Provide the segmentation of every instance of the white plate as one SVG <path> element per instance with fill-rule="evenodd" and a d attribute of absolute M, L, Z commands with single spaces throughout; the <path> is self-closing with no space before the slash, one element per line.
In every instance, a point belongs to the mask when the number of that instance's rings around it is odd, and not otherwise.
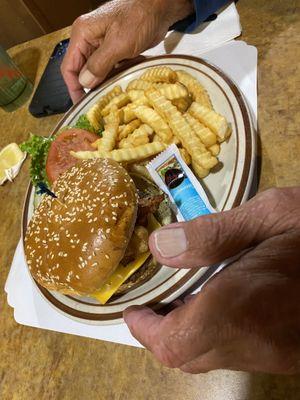
<path fill-rule="evenodd" d="M 74 124 L 80 115 L 85 112 L 104 94 L 117 84 L 125 88 L 130 80 L 138 78 L 147 68 L 162 65 L 167 65 L 174 69 L 182 69 L 190 73 L 198 79 L 207 90 L 211 98 L 215 110 L 225 116 L 232 126 L 232 134 L 228 142 L 222 144 L 219 158 L 221 165 L 202 182 L 213 206 L 220 210 L 228 210 L 239 205 L 247 199 L 252 181 L 255 158 L 255 135 L 249 110 L 241 93 L 235 85 L 224 73 L 214 66 L 198 58 L 183 56 L 165 56 L 155 57 L 140 61 L 133 66 L 115 74 L 97 89 L 87 95 L 67 113 L 52 133 L 56 132 L 64 126 Z M 147 304 L 155 308 L 171 302 L 196 283 L 205 272 L 206 268 L 195 270 L 182 269 L 178 270 L 163 266 L 153 277 L 142 285 L 111 301 L 105 305 L 101 305 L 92 299 L 73 296 L 66 296 L 46 289 L 36 284 L 42 294 L 57 310 L 74 319 L 91 324 L 110 324 L 122 321 L 122 311 L 130 305 L 137 304 Z M 33 189 L 30 184 L 26 198 L 23 215 L 23 238 L 28 223 L 33 213 Z"/>

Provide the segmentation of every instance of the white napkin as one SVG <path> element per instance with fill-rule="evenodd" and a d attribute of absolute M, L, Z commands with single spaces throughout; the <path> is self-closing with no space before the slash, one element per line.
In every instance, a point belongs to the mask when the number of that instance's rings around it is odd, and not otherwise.
<path fill-rule="evenodd" d="M 14 308 L 14 317 L 17 322 L 24 325 L 66 333 L 125 344 L 135 346 L 141 346 L 131 335 L 126 324 L 113 325 L 109 326 L 92 326 L 74 321 L 56 311 L 41 295 L 33 284 L 26 267 L 25 263 L 22 243 L 20 242 L 17 247 L 9 275 L 5 287 L 7 295 L 8 304 Z M 241 89 L 247 100 L 256 120 L 257 112 L 257 53 L 256 48 L 249 46 L 245 43 L 240 41 L 232 41 L 224 45 L 202 55 L 203 58 L 221 68 Z M 185 53 L 190 53 L 188 48 Z"/>

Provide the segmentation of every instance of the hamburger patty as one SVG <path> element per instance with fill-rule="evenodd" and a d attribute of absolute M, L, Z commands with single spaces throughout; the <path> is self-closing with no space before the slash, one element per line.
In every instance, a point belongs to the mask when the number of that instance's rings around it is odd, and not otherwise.
<path fill-rule="evenodd" d="M 136 224 L 139 225 L 146 226 L 147 224 L 147 215 L 151 213 L 155 213 L 157 211 L 160 204 L 164 199 L 166 197 L 162 194 L 156 194 L 154 195 L 148 195 L 143 197 L 139 197 L 138 202 L 138 209 L 137 220 Z"/>

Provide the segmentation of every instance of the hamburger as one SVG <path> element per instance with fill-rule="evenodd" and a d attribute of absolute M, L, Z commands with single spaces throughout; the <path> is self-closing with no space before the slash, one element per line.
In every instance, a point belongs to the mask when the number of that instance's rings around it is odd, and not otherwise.
<path fill-rule="evenodd" d="M 94 159 L 81 161 L 64 172 L 53 183 L 52 189 L 56 197 L 44 195 L 28 226 L 25 237 L 24 246 L 27 263 L 32 276 L 41 286 L 67 295 L 94 296 L 103 304 L 113 295 L 122 293 L 135 287 L 151 277 L 158 267 L 150 255 L 148 247 L 148 237 L 151 232 L 162 224 L 171 222 L 171 212 L 164 200 L 164 196 L 154 184 L 139 174 L 130 174 L 118 163 L 110 159 Z"/>

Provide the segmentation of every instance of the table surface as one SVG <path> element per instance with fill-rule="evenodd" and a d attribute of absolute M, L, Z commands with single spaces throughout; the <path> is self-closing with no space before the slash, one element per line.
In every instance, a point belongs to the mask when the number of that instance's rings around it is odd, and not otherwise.
<path fill-rule="evenodd" d="M 7 184 L 0 188 L 0 260 L 1 307 L 0 316 L 0 399 L 51 399 L 94 400 L 130 399 L 187 400 L 193 399 L 210 400 L 246 400 L 278 399 L 291 400 L 300 399 L 300 377 L 290 377 L 227 371 L 216 371 L 206 374 L 190 375 L 163 367 L 145 350 L 52 332 L 44 331 L 18 325 L 13 318 L 13 310 L 7 305 L 4 285 L 20 234 L 21 212 L 28 179 L 28 160 L 13 184 Z M 239 0 L 238 7 L 243 28 L 242 39 L 256 46 L 259 52 L 259 133 L 258 156 L 260 168 L 259 191 L 274 186 L 299 185 L 300 173 L 300 138 L 297 122 L 299 115 L 299 61 L 300 57 L 299 28 L 299 1 L 266 0 Z M 47 135 L 60 119 L 61 115 L 37 119 L 28 114 L 28 103 L 13 113 L 6 113 L 0 109 L 0 148 L 13 141 L 19 143 L 26 139 L 29 132 Z M 69 28 L 62 30 L 12 48 L 10 53 L 30 79 L 37 83 L 55 44 L 69 35 Z"/>

